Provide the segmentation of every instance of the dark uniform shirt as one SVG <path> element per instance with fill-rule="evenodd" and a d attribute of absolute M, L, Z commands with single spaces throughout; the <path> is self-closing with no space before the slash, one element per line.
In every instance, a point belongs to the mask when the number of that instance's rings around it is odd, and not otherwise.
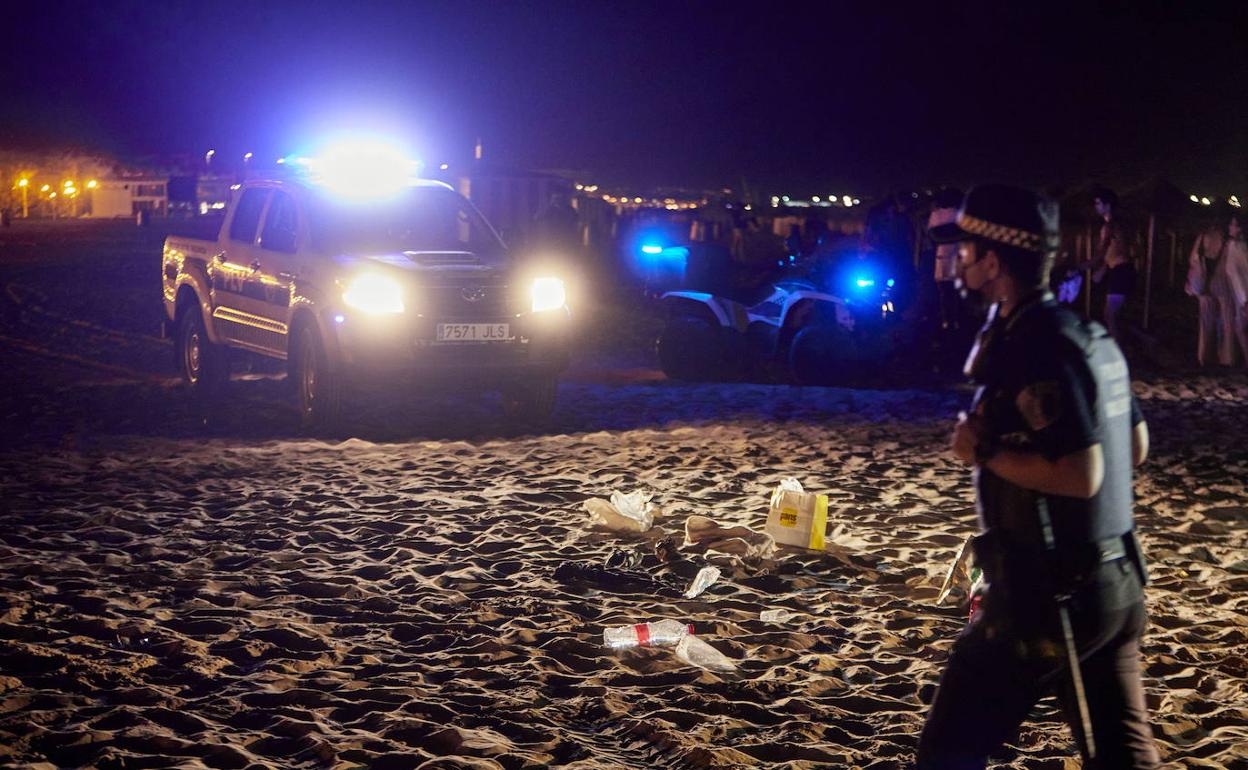
<path fill-rule="evenodd" d="M 1100 490 L 1090 500 L 1046 494 L 1018 486 L 982 466 L 976 469 L 977 503 L 981 530 L 994 533 L 1001 547 L 1010 553 L 1004 562 L 1014 566 L 1020 580 L 1038 588 L 1049 581 L 1036 580 L 1046 547 L 1041 508 L 1050 517 L 1056 550 L 1066 554 L 1090 552 L 1097 542 L 1124 535 L 1132 530 L 1132 427 L 1142 419 L 1131 391 L 1126 364 L 1118 348 L 1098 324 L 1085 323 L 1045 291 L 1022 300 L 1010 316 L 996 321 L 983 363 L 978 366 L 980 387 L 975 399 L 975 411 L 983 418 L 989 442 L 1005 450 L 1037 453 L 1051 461 L 1101 443 L 1105 459 L 1105 477 Z"/>

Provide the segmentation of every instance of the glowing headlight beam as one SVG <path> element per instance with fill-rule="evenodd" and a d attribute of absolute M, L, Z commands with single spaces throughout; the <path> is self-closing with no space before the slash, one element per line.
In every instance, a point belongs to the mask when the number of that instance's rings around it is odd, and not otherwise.
<path fill-rule="evenodd" d="M 564 307 L 566 303 L 566 290 L 562 280 L 555 277 L 541 277 L 534 280 L 531 286 L 531 306 L 532 312 L 539 312 L 558 309 Z"/>
<path fill-rule="evenodd" d="M 356 277 L 351 281 L 342 295 L 343 303 L 355 309 L 372 315 L 396 314 L 404 312 L 405 308 L 402 298 L 402 288 L 395 280 L 378 274 L 365 274 Z"/>

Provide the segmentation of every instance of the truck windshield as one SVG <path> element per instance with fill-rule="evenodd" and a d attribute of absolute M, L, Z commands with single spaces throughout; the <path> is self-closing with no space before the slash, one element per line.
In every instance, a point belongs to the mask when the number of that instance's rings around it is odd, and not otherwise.
<path fill-rule="evenodd" d="M 501 255 L 503 247 L 497 236 L 473 206 L 454 192 L 439 188 L 411 188 L 396 199 L 364 204 L 351 204 L 325 199 L 316 202 L 310 221 L 313 239 L 321 249 L 331 253 L 353 255 L 410 252 L 469 252 L 481 256 Z"/>

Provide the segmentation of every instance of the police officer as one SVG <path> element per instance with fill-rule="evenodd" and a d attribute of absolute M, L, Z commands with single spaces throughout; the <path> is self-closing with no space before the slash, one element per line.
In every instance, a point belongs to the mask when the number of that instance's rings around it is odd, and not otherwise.
<path fill-rule="evenodd" d="M 974 541 L 976 562 L 984 571 L 988 588 L 978 609 L 955 643 L 919 740 L 918 768 L 983 768 L 989 756 L 1011 739 L 1037 700 L 1055 692 L 1089 768 L 1156 768 L 1158 763 L 1141 684 L 1139 642 L 1146 620 L 1143 602 L 1144 566 L 1133 532 L 1132 471 L 1147 455 L 1148 433 L 1133 397 L 1124 357 L 1101 325 L 1081 321 L 1046 290 L 1058 236 L 1056 206 L 1021 188 L 978 186 L 967 193 L 953 221 L 931 230 L 935 240 L 958 243 L 959 275 L 966 290 L 982 293 L 992 307 L 964 368 L 978 386 L 970 414 L 961 414 L 952 437 L 952 454 L 974 469 L 980 532 Z"/>

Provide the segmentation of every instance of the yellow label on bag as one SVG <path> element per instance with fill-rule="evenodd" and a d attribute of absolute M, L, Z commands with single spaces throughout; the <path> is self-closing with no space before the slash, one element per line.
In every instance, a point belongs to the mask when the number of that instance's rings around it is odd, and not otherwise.
<path fill-rule="evenodd" d="M 825 546 L 825 535 L 828 507 L 828 499 L 826 495 L 817 495 L 815 509 L 810 533 L 809 548 L 816 550 L 823 550 Z"/>
<path fill-rule="evenodd" d="M 797 523 L 798 510 L 788 507 L 782 507 L 779 518 L 779 522 L 782 526 L 789 527 L 795 527 Z"/>

